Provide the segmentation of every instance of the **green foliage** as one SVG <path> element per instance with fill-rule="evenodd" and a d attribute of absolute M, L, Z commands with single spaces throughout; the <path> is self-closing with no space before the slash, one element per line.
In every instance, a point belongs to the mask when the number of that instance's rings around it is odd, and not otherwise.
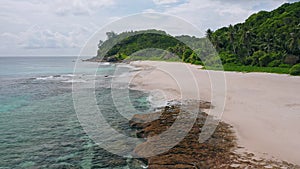
<path fill-rule="evenodd" d="M 245 73 L 252 72 L 261 72 L 274 73 L 283 74 L 287 74 L 289 73 L 289 69 L 287 68 L 269 67 L 265 67 L 247 66 L 241 66 L 231 65 L 226 64 L 222 66 L 224 67 L 205 67 L 205 69 L 210 70 L 221 70 L 228 71 L 245 72 Z"/>
<path fill-rule="evenodd" d="M 291 66 L 287 64 L 280 64 L 279 67 L 282 68 L 290 68 Z"/>
<path fill-rule="evenodd" d="M 259 64 L 261 67 L 265 67 L 271 62 L 271 58 L 270 55 L 266 54 L 262 56 L 259 58 Z"/>
<path fill-rule="evenodd" d="M 223 65 L 223 67 L 225 71 L 230 71 L 247 72 L 266 72 L 271 73 L 288 74 L 289 72 L 289 68 L 270 67 L 265 67 L 249 66 L 240 66 L 234 65 L 227 64 Z M 209 68 L 212 69 L 214 70 L 214 68 Z"/>
<path fill-rule="evenodd" d="M 286 63 L 292 65 L 299 63 L 300 49 L 300 27 L 299 23 L 300 13 L 300 2 L 289 4 L 287 3 L 276 9 L 270 12 L 262 11 L 252 15 L 247 19 L 245 23 L 241 23 L 236 25 L 222 28 L 213 32 L 210 30 L 207 31 L 207 35 L 219 53 L 224 63 L 231 62 L 236 62 L 244 64 L 242 65 L 263 66 L 276 66 Z M 237 60 L 230 58 L 228 53 L 232 54 L 236 56 Z M 226 55 L 222 55 L 223 51 L 227 53 Z M 283 57 L 288 56 L 286 59 Z M 278 60 L 275 62 L 272 60 Z"/>
<path fill-rule="evenodd" d="M 116 33 L 112 31 L 106 33 L 107 37 L 107 38 L 104 42 L 101 40 L 99 41 L 97 54 L 96 58 L 101 59 L 99 60 L 104 59 L 104 60 L 108 57 L 113 56 L 109 54 L 114 54 L 121 53 L 117 50 L 119 49 L 114 46 L 118 44 L 122 41 L 128 39 L 128 38 L 139 34 L 151 33 L 165 35 L 167 34 L 163 31 L 155 30 L 147 30 L 145 31 L 135 31 L 123 32 L 119 34 Z"/>
<path fill-rule="evenodd" d="M 252 56 L 248 56 L 247 59 L 247 65 L 256 66 L 262 65 L 259 63 L 261 62 L 260 59 L 262 60 L 266 55 L 266 52 L 259 50 L 255 52 L 254 52 Z"/>
<path fill-rule="evenodd" d="M 117 34 L 113 32 L 108 32 L 106 41 L 99 41 L 97 58 L 104 58 L 104 60 L 119 61 L 126 59 L 134 59 L 165 60 L 182 61 L 194 64 L 203 64 L 206 68 L 219 69 L 223 69 L 220 65 L 224 63 L 224 70 L 244 71 L 249 72 L 256 71 L 261 72 L 284 73 L 289 73 L 290 68 L 293 74 L 298 73 L 295 67 L 291 67 L 300 63 L 300 26 L 299 22 L 300 14 L 300 2 L 291 3 L 287 3 L 276 9 L 270 12 L 262 11 L 252 15 L 243 23 L 232 25 L 213 31 L 209 28 L 206 32 L 206 38 L 200 38 L 184 35 L 173 37 L 163 31 L 155 30 L 133 31 Z M 164 52 L 156 51 L 143 51 L 149 48 L 161 49 Z"/>
<path fill-rule="evenodd" d="M 108 39 L 111 39 L 116 37 L 117 35 L 115 32 L 111 31 L 112 32 L 107 32 L 106 34 Z"/>
<path fill-rule="evenodd" d="M 199 65 L 203 65 L 203 62 L 196 60 L 198 61 L 195 61 L 191 64 Z"/>
<path fill-rule="evenodd" d="M 184 60 L 188 59 L 193 52 L 192 50 L 183 43 L 175 38 L 171 36 L 164 33 L 157 33 L 158 31 L 156 33 L 152 33 L 153 31 L 148 32 L 146 31 L 139 31 L 132 35 L 128 34 L 128 37 L 122 39 L 117 36 L 114 38 L 118 38 L 121 40 L 118 42 L 109 49 L 104 56 L 104 58 L 111 56 L 117 55 L 118 54 L 122 54 L 128 56 L 142 50 L 150 48 L 166 50 L 172 51 L 172 53 L 176 54 L 181 58 Z M 102 51 L 100 46 L 99 51 Z M 120 58 L 122 57 L 117 57 Z"/>
<path fill-rule="evenodd" d="M 279 67 L 280 63 L 281 65 L 281 60 L 274 60 L 272 61 L 266 66 L 271 67 Z"/>
<path fill-rule="evenodd" d="M 98 53 L 97 57 L 101 58 L 105 61 L 111 60 L 112 61 L 120 61 L 124 59 L 133 59 L 140 58 L 143 56 L 147 58 L 153 57 L 158 58 L 162 60 L 181 60 L 185 62 L 191 63 L 202 64 L 198 54 L 200 54 L 204 56 L 213 51 L 207 50 L 199 50 L 202 52 L 197 52 L 198 50 L 192 50 L 189 46 L 193 47 L 195 49 L 204 47 L 207 43 L 204 38 L 200 38 L 192 37 L 185 35 L 174 37 L 171 36 L 162 31 L 156 30 L 145 30 L 141 31 L 129 32 L 124 32 L 119 35 L 113 32 L 107 32 L 108 39 L 104 42 L 100 41 L 98 47 Z M 146 49 L 160 49 L 168 53 L 160 52 L 157 50 L 144 50 Z M 132 54 L 137 56 L 132 56 L 128 58 Z M 127 57 L 122 57 L 124 55 Z M 148 55 L 151 54 L 151 56 Z"/>
<path fill-rule="evenodd" d="M 183 54 L 182 59 L 184 62 L 191 62 L 190 57 L 193 53 L 194 52 L 190 49 L 186 49 Z"/>
<path fill-rule="evenodd" d="M 295 65 L 290 69 L 289 73 L 292 75 L 300 75 L 300 63 Z"/>
<path fill-rule="evenodd" d="M 236 55 L 226 51 L 227 52 L 221 52 L 219 55 L 219 56 L 221 59 L 223 64 L 238 64 L 236 65 L 240 64 L 240 63 L 237 56 Z"/>
<path fill-rule="evenodd" d="M 117 59 L 120 60 L 125 60 L 128 56 L 124 54 L 118 53 L 117 55 Z"/>

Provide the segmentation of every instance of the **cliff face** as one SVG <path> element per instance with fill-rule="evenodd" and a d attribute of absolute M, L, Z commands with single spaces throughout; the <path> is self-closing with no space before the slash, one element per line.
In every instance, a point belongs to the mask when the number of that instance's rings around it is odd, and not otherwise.
<path fill-rule="evenodd" d="M 207 118 L 207 114 L 200 111 L 194 124 L 186 136 L 177 145 L 165 152 L 151 157 L 143 158 L 148 164 L 149 169 L 184 168 L 247 168 L 245 167 L 254 168 L 261 168 L 270 167 L 278 168 L 282 167 L 293 168 L 299 167 L 291 164 L 265 160 L 254 157 L 254 155 L 250 153 L 237 154 L 233 151 L 237 149 L 236 139 L 230 125 L 222 122 L 219 124 L 211 138 L 203 143 L 198 143 L 199 135 L 204 124 Z M 138 137 L 147 139 L 146 141 L 135 148 L 134 153 L 135 157 L 142 157 L 150 151 L 153 152 L 158 151 L 167 147 L 170 140 L 166 140 L 161 144 L 156 144 L 161 138 L 157 136 L 171 127 L 180 113 L 182 115 L 188 115 L 188 112 L 182 112 L 179 105 L 172 105 L 164 107 L 162 110 L 155 113 L 142 115 L 135 115 L 130 122 L 130 126 L 135 129 Z M 212 106 L 207 102 L 200 102 L 200 109 L 208 109 Z M 190 124 L 181 123 L 183 128 Z M 176 139 L 176 135 L 169 136 Z M 187 104 L 188 107 L 191 103 L 190 100 Z M 152 150 L 148 148 L 152 146 Z"/>

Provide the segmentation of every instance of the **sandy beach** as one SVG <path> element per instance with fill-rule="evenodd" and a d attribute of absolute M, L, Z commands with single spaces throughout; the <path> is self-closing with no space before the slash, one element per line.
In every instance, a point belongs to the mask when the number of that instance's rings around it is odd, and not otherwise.
<path fill-rule="evenodd" d="M 226 86 L 225 108 L 222 117 L 222 121 L 230 124 L 234 127 L 238 140 L 238 146 L 243 147 L 242 151 L 252 152 L 259 157 L 269 158 L 286 161 L 300 165 L 300 94 L 300 77 L 293 77 L 288 75 L 284 75 L 264 73 L 249 73 L 225 72 Z M 182 63 L 168 62 L 144 61 L 137 61 L 130 64 L 137 67 L 141 70 L 136 71 L 131 81 L 135 89 L 144 90 L 151 93 L 155 93 L 164 100 L 181 99 L 199 99 L 207 101 L 211 101 L 212 95 L 212 86 L 210 82 L 211 72 L 205 70 L 201 70 L 199 66 Z M 217 110 L 220 105 L 214 105 Z"/>

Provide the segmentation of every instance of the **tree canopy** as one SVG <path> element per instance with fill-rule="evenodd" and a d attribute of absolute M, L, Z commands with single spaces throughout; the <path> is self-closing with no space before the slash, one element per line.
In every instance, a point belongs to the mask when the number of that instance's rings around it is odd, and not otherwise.
<path fill-rule="evenodd" d="M 242 66 L 267 67 L 292 67 L 300 62 L 300 2 L 291 3 L 287 3 L 274 10 L 269 12 L 265 11 L 261 11 L 250 16 L 244 23 L 240 23 L 221 28 L 215 31 L 208 29 L 206 32 L 206 37 L 199 38 L 186 35 L 173 37 L 165 32 L 158 30 L 149 30 L 125 32 L 118 34 L 114 32 L 107 32 L 107 40 L 98 42 L 98 58 L 104 58 L 105 61 L 110 60 L 107 58 L 114 58 L 109 61 L 119 61 L 136 52 L 148 48 L 158 48 L 177 55 L 182 61 L 197 64 L 211 65 L 218 60 L 217 57 L 220 57 L 223 65 Z M 216 52 L 211 49 L 214 48 Z"/>
<path fill-rule="evenodd" d="M 262 11 L 252 15 L 243 23 L 240 23 L 233 26 L 232 25 L 217 30 L 213 32 L 210 30 L 207 31 L 207 38 L 209 38 L 221 55 L 224 64 L 231 63 L 245 65 L 268 67 L 286 66 L 286 64 L 291 65 L 291 66 L 299 62 L 300 50 L 300 6 L 300 1 L 292 4 L 287 3 L 276 9 L 270 12 Z"/>

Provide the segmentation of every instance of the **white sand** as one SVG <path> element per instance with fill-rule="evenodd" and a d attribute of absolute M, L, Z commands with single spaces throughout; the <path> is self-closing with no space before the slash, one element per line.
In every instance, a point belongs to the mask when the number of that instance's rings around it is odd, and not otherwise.
<path fill-rule="evenodd" d="M 225 75 L 227 83 L 225 110 L 222 117 L 222 120 L 234 126 L 237 134 L 239 146 L 245 147 L 247 151 L 255 153 L 256 155 L 283 160 L 300 165 L 300 77 L 294 77 L 287 75 L 283 75 L 263 73 L 248 73 L 226 72 Z M 211 86 L 208 73 L 204 70 L 199 70 L 198 66 L 180 63 L 145 61 L 132 62 L 132 65 L 140 67 L 144 70 L 137 72 L 133 78 L 131 83 L 136 85 L 136 89 L 151 91 L 155 91 L 162 95 L 166 100 L 175 99 L 199 99 L 199 95 L 202 100 L 210 101 L 211 97 Z M 192 76 L 193 74 L 196 78 L 197 83 L 194 83 Z"/>

